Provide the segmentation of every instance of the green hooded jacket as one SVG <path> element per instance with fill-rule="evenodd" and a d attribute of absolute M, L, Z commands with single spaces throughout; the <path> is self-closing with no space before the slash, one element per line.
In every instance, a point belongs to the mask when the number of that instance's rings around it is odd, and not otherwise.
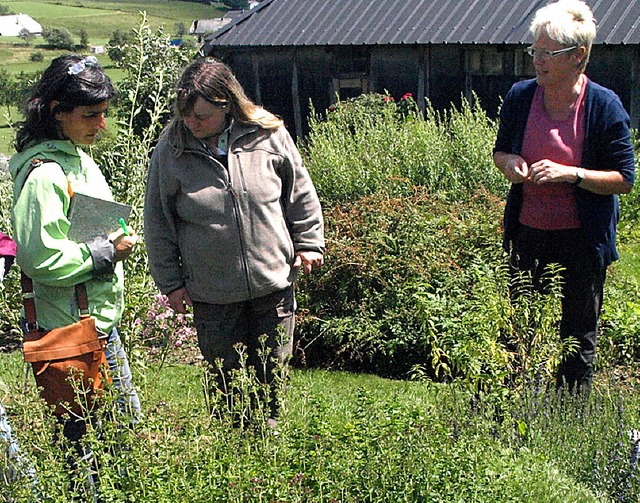
<path fill-rule="evenodd" d="M 88 242 L 78 244 L 67 237 L 70 223 L 67 217 L 72 193 L 77 192 L 108 200 L 113 200 L 109 186 L 97 165 L 82 149 L 67 140 L 49 140 L 29 147 L 11 158 L 9 168 L 14 184 L 12 220 L 17 248 L 16 262 L 33 281 L 37 314 L 39 325 L 48 330 L 71 324 L 79 319 L 74 285 L 82 282 L 86 284 L 91 313 L 99 330 L 107 333 L 119 323 L 124 307 L 122 262 L 113 263 L 114 248 L 105 234 Z M 43 162 L 28 173 L 34 159 L 38 159 Z"/>

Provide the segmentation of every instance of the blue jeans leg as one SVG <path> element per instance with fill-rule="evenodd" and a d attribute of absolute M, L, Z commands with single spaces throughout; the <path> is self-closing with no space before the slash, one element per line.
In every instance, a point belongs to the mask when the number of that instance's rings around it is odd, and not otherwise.
<path fill-rule="evenodd" d="M 0 485 L 4 484 L 8 484 L 23 476 L 30 477 L 35 488 L 37 480 L 34 468 L 22 457 L 17 440 L 13 436 L 11 427 L 8 421 L 8 416 L 6 410 L 0 401 Z"/>
<path fill-rule="evenodd" d="M 138 393 L 133 385 L 130 367 L 126 353 L 116 327 L 109 334 L 105 348 L 105 354 L 109 367 L 111 377 L 113 381 L 113 385 L 118 392 L 118 397 L 117 401 L 120 411 L 128 416 L 133 423 L 137 422 L 140 415 L 141 407 Z"/>

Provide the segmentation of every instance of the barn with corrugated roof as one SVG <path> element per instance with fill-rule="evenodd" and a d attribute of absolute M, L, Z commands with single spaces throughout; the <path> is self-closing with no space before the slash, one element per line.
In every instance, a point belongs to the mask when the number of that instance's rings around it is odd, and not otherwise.
<path fill-rule="evenodd" d="M 300 136 L 306 131 L 310 99 L 317 110 L 325 109 L 338 98 L 347 98 L 366 92 L 388 92 L 397 98 L 408 92 L 415 97 L 425 97 L 437 110 L 460 104 L 462 96 L 472 100 L 475 93 L 484 108 L 492 115 L 496 113 L 502 97 L 514 82 L 534 75 L 533 64 L 524 50 L 533 41 L 528 31 L 533 15 L 548 0 L 263 0 L 260 4 L 207 38 L 202 50 L 204 54 L 222 59 L 232 67 L 248 93 L 255 101 L 283 117 L 290 129 Z M 587 0 L 598 22 L 598 32 L 587 71 L 589 77 L 617 92 L 632 117 L 633 125 L 637 128 L 640 118 L 640 0 Z M 424 106 L 425 100 L 418 98 L 419 105 Z"/>

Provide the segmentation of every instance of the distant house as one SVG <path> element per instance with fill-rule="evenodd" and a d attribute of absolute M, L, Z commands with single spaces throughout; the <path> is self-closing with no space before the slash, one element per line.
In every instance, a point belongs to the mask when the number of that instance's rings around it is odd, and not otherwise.
<path fill-rule="evenodd" d="M 189 34 L 197 35 L 200 42 L 207 35 L 214 33 L 233 21 L 237 17 L 243 14 L 246 10 L 229 10 L 223 17 L 211 19 L 197 20 L 193 21 L 189 30 Z M 253 0 L 249 2 L 249 9 L 252 9 L 256 7 L 260 4 L 260 0 Z"/>
<path fill-rule="evenodd" d="M 90 51 L 91 53 L 96 54 L 101 54 L 105 53 L 105 47 L 101 45 L 96 45 L 98 46 L 91 46 Z"/>
<path fill-rule="evenodd" d="M 223 17 L 219 18 L 199 20 L 194 20 L 192 23 L 188 33 L 197 36 L 201 40 L 205 36 L 215 32 L 232 22 L 232 18 L 228 17 Z"/>
<path fill-rule="evenodd" d="M 15 15 L 10 15 L 0 16 L 0 36 L 19 36 L 24 30 L 32 35 L 42 35 L 42 26 L 28 15 L 22 14 L 17 14 Z"/>
<path fill-rule="evenodd" d="M 528 30 L 534 11 L 546 4 L 546 0 L 265 0 L 254 8 L 243 12 L 225 27 L 206 37 L 202 53 L 222 59 L 230 65 L 251 97 L 282 117 L 298 137 L 306 132 L 311 99 L 317 110 L 324 110 L 339 97 L 344 99 L 366 92 L 388 92 L 397 98 L 410 91 L 423 109 L 427 99 L 437 110 L 460 104 L 462 96 L 472 100 L 475 94 L 489 114 L 495 114 L 502 98 L 514 82 L 535 75 L 532 62 L 523 49 L 533 42 Z M 586 75 L 614 90 L 630 113 L 635 128 L 640 121 L 640 0 L 587 0 L 598 22 L 598 33 Z"/>

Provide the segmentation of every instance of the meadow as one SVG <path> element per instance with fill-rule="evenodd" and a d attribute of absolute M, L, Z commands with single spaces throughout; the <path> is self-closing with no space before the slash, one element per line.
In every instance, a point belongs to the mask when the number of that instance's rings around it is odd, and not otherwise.
<path fill-rule="evenodd" d="M 496 126 L 477 103 L 421 115 L 410 96 L 395 104 L 388 96 L 372 94 L 340 102 L 329 110 L 317 111 L 301 150 L 324 207 L 327 242 L 326 265 L 317 273 L 299 279 L 298 344 L 293 360 L 274 385 L 284 404 L 277 430 L 268 426 L 265 411 L 270 390 L 256 383 L 255 369 L 242 367 L 231 379 L 229 390 L 210 394 L 210 379 L 196 348 L 191 320 L 173 316 L 158 296 L 148 273 L 144 243 L 127 264 L 126 312 L 120 327 L 143 403 L 143 418 L 133 429 L 117 430 L 109 416 L 115 396 L 107 392 L 100 429 L 90 429 L 87 438 L 101 464 L 101 499 L 108 502 L 462 502 L 634 502 L 640 499 L 637 471 L 638 452 L 631 436 L 640 426 L 637 365 L 640 360 L 640 305 L 637 299 L 640 203 L 635 192 L 622 198 L 621 260 L 609 270 L 594 389 L 588 399 L 555 393 L 553 373 L 563 350 L 557 342 L 558 297 L 530 295 L 526 307 L 509 303 L 505 259 L 500 247 L 501 216 L 507 185 L 490 161 Z M 142 27 L 123 63 L 123 99 L 115 113 L 116 130 L 91 151 L 107 174 L 116 199 L 133 205 L 131 226 L 140 230 L 147 160 L 169 110 L 175 76 L 189 55 L 169 49 L 169 38 L 158 37 L 149 27 Z M 26 378 L 19 349 L 19 274 L 14 268 L 0 290 L 4 352 L 0 354 L 0 391 L 25 457 L 38 473 L 38 490 L 44 501 L 72 501 L 66 477 L 64 443 L 51 447 L 55 421 L 38 398 L 31 376 Z M 11 182 L 0 182 L 0 230 L 9 231 Z M 24 501 L 33 493 L 29 478 L 10 483 L 0 497 Z M 504 344 L 505 333 L 516 339 L 521 352 Z M 260 396 L 249 417 L 249 396 Z"/>
<path fill-rule="evenodd" d="M 1 4 L 6 6 L 15 13 L 28 14 L 46 28 L 65 28 L 77 37 L 83 28 L 89 35 L 91 45 L 105 45 L 115 30 L 130 30 L 138 26 L 140 12 L 146 12 L 149 25 L 153 30 L 163 25 L 168 32 L 174 32 L 177 23 L 183 23 L 188 29 L 194 19 L 209 19 L 223 16 L 226 10 L 218 5 L 212 6 L 199 3 L 170 0 L 139 0 L 135 1 L 67 0 L 34 1 L 2 0 Z"/>

